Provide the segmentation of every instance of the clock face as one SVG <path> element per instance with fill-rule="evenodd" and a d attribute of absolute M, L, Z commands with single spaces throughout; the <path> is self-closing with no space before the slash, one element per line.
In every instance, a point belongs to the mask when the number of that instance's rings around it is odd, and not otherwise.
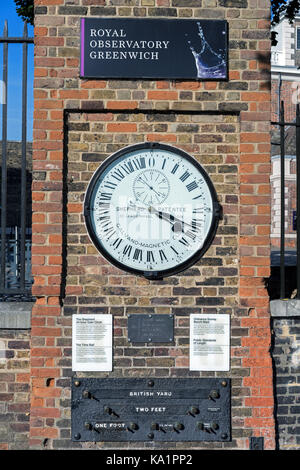
<path fill-rule="evenodd" d="M 220 211 L 214 188 L 208 176 L 195 159 L 183 151 L 164 144 L 154 143 L 144 143 L 124 148 L 107 159 L 96 171 L 87 189 L 84 206 L 84 214 L 88 232 L 93 242 L 102 255 L 118 268 L 152 279 L 157 279 L 180 272 L 193 264 L 202 256 L 209 246 L 216 232 Z"/>

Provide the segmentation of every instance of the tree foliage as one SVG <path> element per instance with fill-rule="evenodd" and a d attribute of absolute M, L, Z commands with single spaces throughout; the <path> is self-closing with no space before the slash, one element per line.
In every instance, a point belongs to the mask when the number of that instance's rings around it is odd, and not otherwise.
<path fill-rule="evenodd" d="M 272 26 L 276 26 L 279 22 L 282 17 L 287 18 L 291 24 L 292 24 L 297 13 L 300 9 L 300 0 L 271 0 L 272 23 L 271 21 Z M 276 35 L 278 34 L 273 31 L 271 37 L 272 41 L 272 45 L 277 45 Z"/>
<path fill-rule="evenodd" d="M 27 21 L 29 24 L 33 25 L 34 23 L 34 0 L 14 0 L 14 1 L 16 5 L 16 10 L 17 14 L 21 17 L 23 21 Z"/>
<path fill-rule="evenodd" d="M 272 26 L 276 26 L 279 22 L 282 17 L 287 18 L 291 24 L 292 24 L 297 12 L 300 10 L 300 0 L 270 0 L 271 5 L 272 19 Z M 34 24 L 34 0 L 14 0 L 16 7 L 17 14 L 25 21 L 32 25 Z M 276 33 L 272 31 L 272 45 L 276 45 Z"/>

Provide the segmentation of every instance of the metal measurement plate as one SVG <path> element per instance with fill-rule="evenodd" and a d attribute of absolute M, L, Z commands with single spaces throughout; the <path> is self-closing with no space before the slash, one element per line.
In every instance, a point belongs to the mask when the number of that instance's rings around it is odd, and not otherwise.
<path fill-rule="evenodd" d="M 231 386 L 230 379 L 222 378 L 175 379 L 171 378 L 160 379 L 138 378 L 120 378 L 116 379 L 106 378 L 74 378 L 72 382 L 72 441 L 108 441 L 112 442 L 125 441 L 175 441 L 179 442 L 218 441 L 231 441 L 231 399 L 230 394 Z"/>
<path fill-rule="evenodd" d="M 128 316 L 128 340 L 131 342 L 140 342 L 145 343 L 150 342 L 154 343 L 161 342 L 172 342 L 174 339 L 174 315 L 160 314 L 136 314 Z"/>

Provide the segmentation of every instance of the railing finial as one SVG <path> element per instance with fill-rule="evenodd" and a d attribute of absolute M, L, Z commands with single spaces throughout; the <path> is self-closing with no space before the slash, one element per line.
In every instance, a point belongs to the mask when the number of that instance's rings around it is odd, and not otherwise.
<path fill-rule="evenodd" d="M 4 23 L 3 36 L 4 37 L 8 37 L 8 23 L 7 18 Z"/>
<path fill-rule="evenodd" d="M 24 38 L 28 38 L 28 32 L 27 21 L 24 22 L 23 36 Z"/>

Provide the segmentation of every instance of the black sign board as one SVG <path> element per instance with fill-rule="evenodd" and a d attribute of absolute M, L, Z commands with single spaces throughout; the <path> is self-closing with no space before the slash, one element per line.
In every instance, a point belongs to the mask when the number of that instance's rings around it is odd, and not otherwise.
<path fill-rule="evenodd" d="M 128 315 L 128 340 L 131 342 L 144 342 L 142 343 L 150 342 L 154 343 L 161 342 L 172 342 L 174 339 L 174 315 L 158 314 L 150 315 L 142 314 Z"/>
<path fill-rule="evenodd" d="M 125 441 L 174 441 L 179 442 L 190 441 L 231 441 L 231 417 L 230 379 L 224 378 L 200 378 L 184 379 L 166 378 L 162 379 L 140 378 L 74 378 L 72 384 L 72 441 L 108 441 L 112 442 Z"/>
<path fill-rule="evenodd" d="M 109 18 L 81 18 L 81 59 L 80 74 L 82 78 L 142 78 L 169 79 L 218 80 L 227 78 L 227 22 L 223 20 L 159 19 Z"/>

